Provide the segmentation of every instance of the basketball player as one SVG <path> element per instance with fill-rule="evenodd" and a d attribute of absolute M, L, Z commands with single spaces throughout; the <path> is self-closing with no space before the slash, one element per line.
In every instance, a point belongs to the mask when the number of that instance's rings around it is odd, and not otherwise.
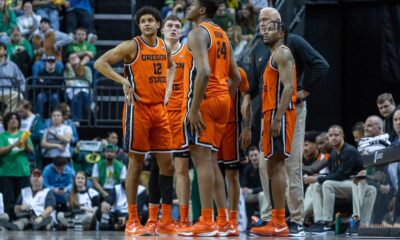
<path fill-rule="evenodd" d="M 293 55 L 291 52 L 284 44 L 286 36 L 285 27 L 283 23 L 279 21 L 272 21 L 267 24 L 265 33 L 263 35 L 263 41 L 267 44 L 270 49 L 271 53 L 264 75 L 264 89 L 262 98 L 263 104 L 262 108 L 263 112 L 263 145 L 264 156 L 267 163 L 268 175 L 270 179 L 271 190 L 273 202 L 272 216 L 271 220 L 267 225 L 260 227 L 251 229 L 251 233 L 268 236 L 288 236 L 289 230 L 285 220 L 285 199 L 286 177 L 285 158 L 289 157 L 291 144 L 295 127 L 296 115 L 295 105 L 296 101 L 296 73 Z"/>
<path fill-rule="evenodd" d="M 217 153 L 225 126 L 229 117 L 230 99 L 228 85 L 228 79 L 232 80 L 230 89 L 232 93 L 236 90 L 240 81 L 240 74 L 226 34 L 219 26 L 211 22 L 217 8 L 217 0 L 194 0 L 188 9 L 187 18 L 197 25 L 188 35 L 188 47 L 193 56 L 195 70 L 191 72 L 188 109 L 185 119 L 185 123 L 188 127 L 185 132 L 189 145 L 190 153 L 198 175 L 199 188 L 201 205 L 201 216 L 198 222 L 191 227 L 181 229 L 178 234 L 188 236 L 226 236 L 235 231 L 233 225 L 227 221 L 226 194 L 224 190 L 224 181 L 217 162 Z M 212 214 L 212 206 L 214 198 L 218 209 L 218 217 L 217 224 L 214 224 Z"/>
<path fill-rule="evenodd" d="M 238 208 L 240 193 L 239 173 L 240 161 L 240 157 L 244 154 L 240 154 L 242 149 L 245 150 L 249 146 L 251 139 L 251 110 L 246 112 L 241 117 L 239 112 L 241 99 L 250 98 L 250 95 L 246 93 L 249 87 L 246 72 L 241 68 L 239 68 L 241 79 L 239 89 L 234 97 L 231 97 L 231 104 L 228 122 L 223 135 L 218 153 L 218 160 L 222 169 L 225 173 L 227 181 L 227 188 L 230 212 L 229 213 L 229 220 L 235 227 L 235 233 L 229 235 L 239 235 L 239 231 L 237 228 Z M 241 122 L 244 126 L 240 126 Z"/>
<path fill-rule="evenodd" d="M 129 151 L 129 164 L 126 180 L 129 217 L 125 229 L 125 233 L 136 235 L 150 235 L 149 231 L 140 224 L 136 203 L 139 177 L 143 165 L 145 153 L 155 153 L 160 170 L 159 183 L 162 200 L 162 219 L 157 225 L 156 233 L 161 234 L 175 234 L 175 229 L 171 217 L 171 211 L 173 192 L 173 175 L 174 171 L 171 154 L 172 142 L 166 106 L 171 89 L 175 72 L 175 66 L 170 52 L 166 47 L 163 40 L 157 37 L 157 33 L 160 27 L 160 14 L 158 10 L 152 7 L 143 7 L 136 12 L 135 21 L 141 31 L 141 35 L 120 44 L 107 52 L 96 61 L 95 68 L 105 76 L 123 85 L 126 100 L 124 108 L 123 127 L 126 151 Z M 124 61 L 124 78 L 112 69 L 111 65 L 115 64 L 122 60 Z"/>

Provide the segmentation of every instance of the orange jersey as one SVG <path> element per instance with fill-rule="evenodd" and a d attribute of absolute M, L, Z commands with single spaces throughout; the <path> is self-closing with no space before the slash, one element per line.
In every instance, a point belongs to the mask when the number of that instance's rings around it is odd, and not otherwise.
<path fill-rule="evenodd" d="M 241 68 L 239 66 L 240 77 L 241 75 L 241 81 L 239 87 L 239 91 L 237 91 L 237 93 L 235 97 L 232 97 L 231 95 L 231 101 L 230 114 L 228 122 L 235 122 L 239 120 L 238 117 L 238 115 L 240 107 L 240 99 L 241 93 L 243 93 L 247 91 L 249 87 L 249 85 L 247 75 L 245 71 Z"/>
<path fill-rule="evenodd" d="M 149 46 L 139 35 L 132 40 L 137 42 L 137 54 L 134 60 L 130 63 L 125 63 L 124 72 L 124 76 L 130 81 L 132 88 L 140 98 L 140 102 L 144 104 L 153 104 L 162 103 L 164 100 L 166 87 L 167 77 L 168 60 L 165 43 L 162 39 L 157 37 L 157 43 L 155 47 Z"/>
<path fill-rule="evenodd" d="M 272 60 L 274 55 L 279 48 L 271 55 L 268 61 L 266 69 L 265 69 L 263 77 L 264 83 L 262 99 L 262 111 L 265 112 L 269 110 L 279 109 L 278 108 L 280 102 L 283 89 L 283 86 L 280 81 L 279 76 L 279 72 L 275 65 L 273 67 Z M 294 91 L 288 109 L 295 109 L 295 104 L 297 99 L 296 95 L 297 95 L 296 85 L 297 87 L 296 67 L 294 63 Z M 282 47 L 287 48 L 284 44 Z"/>
<path fill-rule="evenodd" d="M 186 98 L 187 100 L 187 95 L 189 87 L 189 72 L 191 68 L 192 64 L 192 54 L 183 43 L 181 46 L 176 52 L 171 54 L 176 65 L 176 71 L 173 86 L 172 92 L 168 103 L 167 110 L 182 110 L 182 105 Z"/>
<path fill-rule="evenodd" d="M 222 94 L 229 94 L 228 87 L 229 72 L 230 54 L 231 52 L 230 43 L 226 34 L 219 26 L 213 23 L 209 22 L 203 22 L 198 25 L 207 30 L 211 39 L 211 43 L 208 49 L 208 55 L 210 70 L 210 75 L 207 87 L 205 94 L 205 98 L 218 96 Z"/>

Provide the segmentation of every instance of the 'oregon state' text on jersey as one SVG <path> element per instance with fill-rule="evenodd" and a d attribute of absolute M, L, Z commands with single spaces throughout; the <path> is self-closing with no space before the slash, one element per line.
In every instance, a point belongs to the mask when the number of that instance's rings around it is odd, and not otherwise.
<path fill-rule="evenodd" d="M 132 40 L 137 42 L 137 55 L 131 63 L 125 63 L 124 72 L 124 76 L 130 81 L 133 91 L 140 97 L 140 101 L 144 104 L 153 104 L 162 103 L 164 100 L 167 81 L 167 76 L 168 60 L 166 48 L 164 41 L 160 38 L 157 37 L 157 42 L 155 47 L 148 45 L 139 35 Z"/>
<path fill-rule="evenodd" d="M 176 71 L 172 91 L 168 104 L 167 109 L 170 110 L 177 110 L 182 111 L 182 103 L 186 102 L 189 85 L 189 73 L 193 65 L 192 60 L 192 56 L 191 52 L 187 48 L 185 44 L 181 44 L 180 48 L 175 52 L 171 54 L 176 65 Z"/>
<path fill-rule="evenodd" d="M 280 80 L 279 72 L 275 65 L 275 68 L 272 63 L 275 53 L 281 48 L 288 48 L 283 45 L 276 49 L 275 51 L 270 57 L 268 61 L 267 66 L 264 72 L 263 78 L 264 82 L 262 97 L 262 111 L 265 112 L 271 110 L 278 109 L 280 102 L 283 90 L 283 86 Z M 288 107 L 288 109 L 295 109 L 295 107 L 297 96 L 297 87 L 296 67 L 294 63 L 294 89 L 292 97 Z"/>
<path fill-rule="evenodd" d="M 231 51 L 230 44 L 227 36 L 225 32 L 217 25 L 211 22 L 203 22 L 199 24 L 199 27 L 203 27 L 207 31 L 209 35 L 211 40 L 211 44 L 208 48 L 208 55 L 210 70 L 210 75 L 207 87 L 205 94 L 205 98 L 217 96 L 224 94 L 229 94 L 228 86 L 229 72 L 230 55 Z"/>
<path fill-rule="evenodd" d="M 240 102 L 241 94 L 247 91 L 249 87 L 249 85 L 247 75 L 245 71 L 240 67 L 239 66 L 240 78 L 241 76 L 241 81 L 238 88 L 236 96 L 234 98 L 231 96 L 230 114 L 229 118 L 228 123 L 236 122 L 239 120 Z"/>

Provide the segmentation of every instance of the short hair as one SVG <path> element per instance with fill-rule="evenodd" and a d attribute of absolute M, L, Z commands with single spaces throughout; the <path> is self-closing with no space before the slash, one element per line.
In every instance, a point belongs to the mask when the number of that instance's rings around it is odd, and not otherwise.
<path fill-rule="evenodd" d="M 75 31 L 76 32 L 78 31 L 82 31 L 86 33 L 89 31 L 85 28 L 83 27 L 78 27 Z"/>
<path fill-rule="evenodd" d="M 20 106 L 25 109 L 31 111 L 32 111 L 32 104 L 31 102 L 27 100 L 23 100 L 20 104 L 19 106 Z"/>
<path fill-rule="evenodd" d="M 61 112 L 63 116 L 65 116 L 68 108 L 69 108 L 69 105 L 68 104 L 64 102 L 65 103 L 60 103 L 57 107 L 58 111 L 59 111 Z"/>
<path fill-rule="evenodd" d="M 1 47 L 6 50 L 7 49 L 7 45 L 3 42 L 0 42 L 0 47 Z"/>
<path fill-rule="evenodd" d="M 162 26 L 164 26 L 167 21 L 179 21 L 182 27 L 182 21 L 175 15 L 170 15 L 164 19 L 162 23 Z"/>
<path fill-rule="evenodd" d="M 315 143 L 316 143 L 316 139 L 317 137 L 320 133 L 321 132 L 313 131 L 307 131 L 304 136 L 304 141 Z"/>
<path fill-rule="evenodd" d="M 360 121 L 358 122 L 357 122 L 353 125 L 352 130 L 352 132 L 357 131 L 364 133 L 364 122 Z"/>
<path fill-rule="evenodd" d="M 385 102 L 385 101 L 389 101 L 392 105 L 396 105 L 395 104 L 393 97 L 391 93 L 384 93 L 380 94 L 377 98 L 377 104 L 381 104 Z"/>
<path fill-rule="evenodd" d="M 136 13 L 134 17 L 135 22 L 138 26 L 140 22 L 140 18 L 144 15 L 149 14 L 153 16 L 157 22 L 161 22 L 161 13 L 155 8 L 150 6 L 147 6 L 140 8 Z"/>
<path fill-rule="evenodd" d="M 259 148 L 256 146 L 255 145 L 251 146 L 248 150 L 248 154 L 249 153 L 252 151 L 256 151 L 254 150 L 259 151 Z"/>
<path fill-rule="evenodd" d="M 8 131 L 8 124 L 10 121 L 12 117 L 12 116 L 16 116 L 16 118 L 18 122 L 18 129 L 20 128 L 21 124 L 21 119 L 18 113 L 14 112 L 10 112 L 6 114 L 3 119 L 4 129 Z"/>
<path fill-rule="evenodd" d="M 273 23 L 277 29 L 279 31 L 284 33 L 284 39 L 285 43 L 287 41 L 288 31 L 286 24 L 282 21 L 278 20 L 276 21 L 272 21 L 269 23 L 267 24 Z"/>
<path fill-rule="evenodd" d="M 341 131 L 344 136 L 344 132 L 343 127 L 337 124 L 334 124 L 330 126 L 328 130 L 331 129 L 336 128 L 340 130 L 341 130 Z"/>
<path fill-rule="evenodd" d="M 209 18 L 213 18 L 218 8 L 221 1 L 217 0 L 198 0 L 198 1 L 201 6 L 206 8 L 206 16 Z"/>
<path fill-rule="evenodd" d="M 58 156 L 60 157 L 55 157 L 53 160 L 53 164 L 58 167 L 65 166 L 68 162 L 68 158 L 62 157 Z"/>
<path fill-rule="evenodd" d="M 381 129 L 379 130 L 383 130 L 384 126 L 383 120 L 378 116 L 376 115 L 372 115 L 368 117 L 367 120 L 369 119 L 374 121 L 378 126 Z"/>

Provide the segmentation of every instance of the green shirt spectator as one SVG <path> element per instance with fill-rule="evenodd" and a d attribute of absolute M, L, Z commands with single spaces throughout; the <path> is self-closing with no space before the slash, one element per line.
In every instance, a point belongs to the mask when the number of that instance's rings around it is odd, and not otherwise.
<path fill-rule="evenodd" d="M 94 45 L 89 43 L 86 39 L 87 38 L 87 34 L 86 29 L 82 28 L 78 28 L 75 33 L 75 41 L 67 46 L 67 55 L 69 55 L 72 53 L 76 53 L 80 59 L 82 65 L 85 65 L 95 57 L 96 53 L 96 49 Z"/>
<path fill-rule="evenodd" d="M 223 3 L 220 3 L 216 13 L 213 19 L 214 22 L 218 25 L 225 31 L 227 31 L 229 27 L 233 26 L 235 24 L 235 20 L 232 14 L 231 14 L 227 11 L 226 10 L 226 5 L 223 1 Z"/>
<path fill-rule="evenodd" d="M 12 28 L 15 26 L 17 21 L 15 13 L 9 8 L 6 9 L 6 11 L 4 11 L 4 0 L 0 0 L 0 34 L 2 38 L 4 35 L 8 35 L 8 37 L 11 33 Z"/>

